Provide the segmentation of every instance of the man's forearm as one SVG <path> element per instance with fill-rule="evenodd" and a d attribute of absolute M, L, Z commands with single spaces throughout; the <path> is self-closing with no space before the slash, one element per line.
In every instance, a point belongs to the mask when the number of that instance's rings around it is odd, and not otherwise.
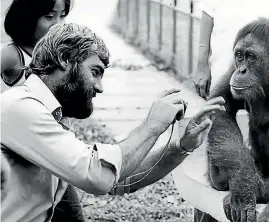
<path fill-rule="evenodd" d="M 134 172 L 137 167 L 142 161 L 149 152 L 153 146 L 160 135 L 161 133 L 156 132 L 152 132 L 148 126 L 147 125 L 145 120 L 140 126 L 130 133 L 130 135 L 123 141 L 118 144 L 121 149 L 122 153 L 122 165 L 119 182 L 123 180 Z"/>
<path fill-rule="evenodd" d="M 138 174 L 149 170 L 158 161 L 164 149 L 165 145 L 161 146 L 157 148 L 153 148 L 143 161 L 131 175 L 133 176 L 128 177 L 125 181 L 121 182 L 119 186 L 115 188 L 112 194 L 121 194 L 135 191 L 141 188 L 156 182 L 165 176 L 169 173 L 175 168 L 185 159 L 187 155 L 185 151 L 180 147 L 175 141 L 169 143 L 168 148 L 166 148 L 165 154 L 157 165 L 152 169 L 151 173 L 147 177 L 146 175 L 148 172 L 142 174 Z M 141 180 L 144 176 L 146 179 Z M 132 183 L 134 185 L 127 186 Z"/>
<path fill-rule="evenodd" d="M 132 185 L 131 184 L 130 190 L 131 192 L 151 184 L 156 182 L 164 177 L 169 173 L 175 168 L 186 158 L 187 154 L 179 145 L 176 141 L 174 141 L 169 143 L 168 147 L 164 155 L 157 165 L 153 168 L 151 172 L 147 177 L 136 184 Z M 159 159 L 164 148 L 165 147 L 161 147 L 159 148 L 154 150 L 145 158 L 141 164 L 135 171 L 132 175 L 143 172 L 151 168 Z M 143 174 L 141 175 L 135 176 L 130 178 L 130 184 L 139 180 L 145 176 L 147 174 Z"/>

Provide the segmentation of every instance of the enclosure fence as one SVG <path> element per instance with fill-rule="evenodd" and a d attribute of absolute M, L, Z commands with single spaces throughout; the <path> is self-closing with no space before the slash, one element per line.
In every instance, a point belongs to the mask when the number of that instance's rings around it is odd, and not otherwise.
<path fill-rule="evenodd" d="M 195 68 L 197 62 L 198 44 L 199 44 L 200 18 L 194 15 L 193 12 L 194 2 L 190 0 L 190 12 L 185 12 L 178 7 L 179 0 L 118 0 L 116 20 L 116 25 L 119 32 L 127 38 L 132 39 L 135 43 L 145 47 L 149 52 L 165 61 L 166 64 L 177 70 L 179 75 L 184 76 L 188 76 Z"/>

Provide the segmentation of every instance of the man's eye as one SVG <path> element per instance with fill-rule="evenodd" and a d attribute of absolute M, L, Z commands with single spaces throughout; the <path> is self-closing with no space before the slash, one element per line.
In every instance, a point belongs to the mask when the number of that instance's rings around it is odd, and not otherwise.
<path fill-rule="evenodd" d="M 98 69 L 92 69 L 93 76 L 95 76 L 96 77 L 99 73 Z"/>

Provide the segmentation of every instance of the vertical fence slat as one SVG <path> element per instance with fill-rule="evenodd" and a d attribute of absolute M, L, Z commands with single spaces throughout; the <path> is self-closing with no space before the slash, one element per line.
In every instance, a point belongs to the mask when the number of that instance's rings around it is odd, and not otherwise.
<path fill-rule="evenodd" d="M 191 0 L 190 3 L 190 13 L 189 20 L 190 18 L 189 29 L 189 41 L 188 39 L 189 45 L 189 58 L 188 62 L 189 60 L 188 69 L 188 73 L 191 74 L 193 70 L 193 1 Z"/>
<path fill-rule="evenodd" d="M 159 49 L 161 52 L 162 48 L 162 41 L 163 43 L 162 37 L 163 21 L 163 0 L 160 0 L 160 4 L 159 5 L 160 9 L 159 14 L 159 24 L 160 22 L 159 27 L 160 27 L 159 32 Z"/>
<path fill-rule="evenodd" d="M 150 0 L 147 0 L 147 41 L 149 45 L 150 39 L 150 10 L 151 12 L 150 7 L 151 3 L 150 5 Z"/>
<path fill-rule="evenodd" d="M 173 15 L 173 32 L 172 39 L 173 37 L 172 41 L 173 45 L 172 46 L 172 66 L 175 67 L 176 54 L 177 38 L 177 13 L 176 9 L 177 5 L 177 0 L 174 0 Z"/>
<path fill-rule="evenodd" d="M 140 9 L 139 4 L 139 0 L 135 0 L 136 4 L 136 25 L 135 36 L 138 37 L 139 33 L 139 21 L 140 23 L 139 14 L 139 7 Z"/>
<path fill-rule="evenodd" d="M 121 9 L 120 11 L 121 7 L 121 0 L 118 0 L 117 8 L 118 18 L 119 20 L 121 17 Z"/>
<path fill-rule="evenodd" d="M 125 7 L 126 13 L 126 31 L 127 31 L 126 35 L 128 35 L 129 29 L 129 22 L 130 18 L 129 14 L 130 14 L 129 10 L 130 6 L 129 8 L 130 2 L 130 0 L 125 0 L 126 2 L 126 9 Z"/>

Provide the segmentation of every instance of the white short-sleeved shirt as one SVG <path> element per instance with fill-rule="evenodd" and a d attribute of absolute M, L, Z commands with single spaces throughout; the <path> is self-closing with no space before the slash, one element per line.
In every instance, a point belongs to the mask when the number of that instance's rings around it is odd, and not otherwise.
<path fill-rule="evenodd" d="M 243 26 L 252 21 L 260 17 L 264 17 L 269 18 L 269 0 L 204 0 L 202 3 L 202 10 L 214 19 L 214 24 L 213 31 L 211 37 L 211 45 L 212 53 L 209 61 L 211 66 L 212 78 L 212 88 L 218 80 L 227 70 L 233 59 L 233 53 L 232 49 L 235 37 L 238 32 Z"/>

